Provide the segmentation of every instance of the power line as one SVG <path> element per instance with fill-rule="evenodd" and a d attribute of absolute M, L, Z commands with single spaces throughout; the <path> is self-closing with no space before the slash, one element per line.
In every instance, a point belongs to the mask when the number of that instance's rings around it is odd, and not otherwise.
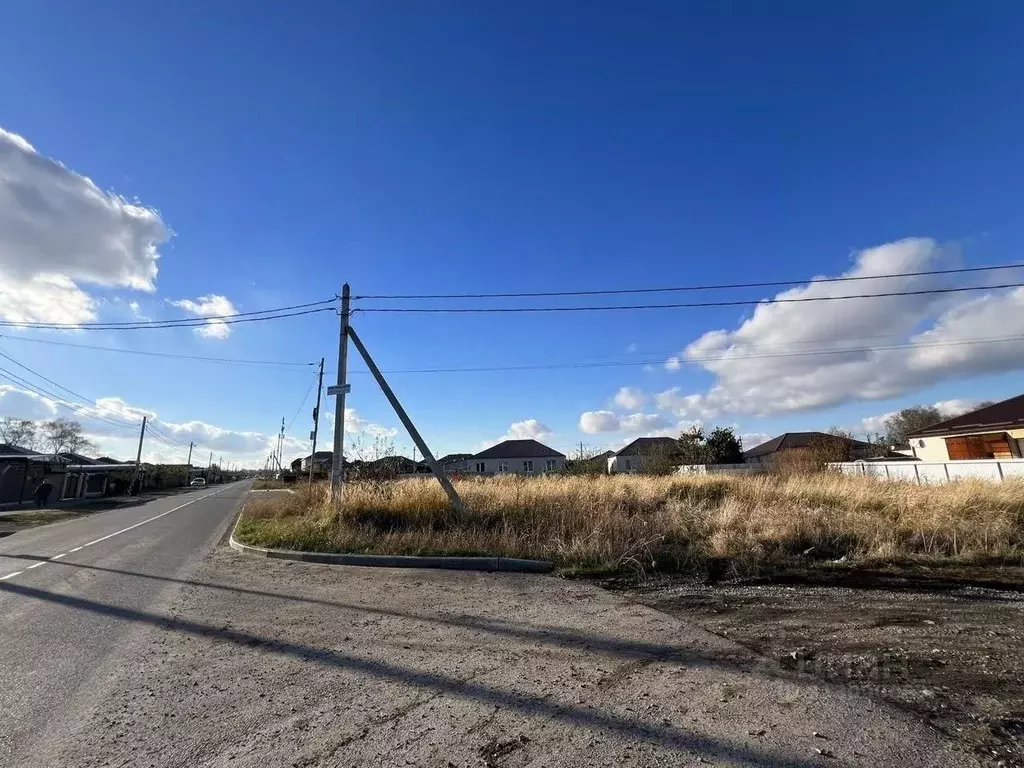
<path fill-rule="evenodd" d="M 100 405 L 95 401 L 68 388 L 27 366 L 0 350 L 0 356 L 60 390 L 78 399 L 82 405 L 70 401 L 46 390 L 42 390 L 47 396 L 52 397 L 59 402 L 65 402 L 75 406 L 72 410 L 77 414 L 125 429 L 129 428 L 134 430 L 140 422 L 131 420 L 118 412 Z M 148 426 L 153 438 L 167 447 L 174 449 L 181 449 L 185 447 L 176 441 L 157 427 L 151 422 Z M 108 418 L 90 413 L 83 413 L 83 407 L 93 411 L 109 413 L 114 418 Z M 24 385 L 32 387 L 26 380 L 20 379 Z M 39 390 L 33 389 L 39 395 Z"/>
<path fill-rule="evenodd" d="M 189 328 L 202 327 L 213 322 L 229 325 L 279 319 L 313 314 L 323 312 L 336 312 L 333 306 L 273 314 L 256 317 L 243 317 L 242 314 L 259 314 L 257 313 L 241 313 L 237 315 L 203 318 L 191 318 L 179 320 L 153 321 L 142 323 L 36 323 L 4 320 L 0 322 L 0 327 L 21 327 L 35 329 L 60 330 L 97 330 L 101 331 L 176 328 Z M 275 312 L 275 310 L 265 310 L 262 312 Z"/>
<path fill-rule="evenodd" d="M 490 293 L 361 295 L 353 299 L 410 300 L 501 298 L 516 298 L 639 294 L 731 289 L 775 287 L 800 284 L 817 284 L 942 275 L 971 273 L 1024 268 L 1024 263 L 975 267 L 859 276 L 851 276 L 743 283 L 623 289 L 558 291 L 545 292 Z"/>
<path fill-rule="evenodd" d="M 857 354 L 904 349 L 930 348 L 988 343 L 1002 343 L 1014 341 L 1024 341 L 1024 335 L 1004 337 L 990 337 L 926 343 L 912 343 L 874 347 L 852 347 L 824 350 L 809 350 L 768 354 L 736 355 L 725 355 L 709 357 L 678 357 L 679 364 L 756 359 L 764 359 L 828 355 Z M 392 369 L 383 372 L 390 374 L 423 374 L 491 372 L 622 367 L 665 364 L 666 358 L 657 359 L 618 361 L 537 364 L 529 364 L 509 366 L 456 367 L 448 368 Z M 350 371 L 350 373 L 365 374 L 369 371 Z"/>
<path fill-rule="evenodd" d="M 930 289 L 914 291 L 899 291 L 871 294 L 858 294 L 838 296 L 823 296 L 705 302 L 688 302 L 684 303 L 570 307 L 500 307 L 466 308 L 445 307 L 439 308 L 393 308 L 375 307 L 361 308 L 355 311 L 366 313 L 405 313 L 428 314 L 439 313 L 456 314 L 493 313 L 519 313 L 609 311 L 657 309 L 751 306 L 877 298 L 956 293 L 1022 287 L 1024 283 L 1009 283 L 996 285 Z"/>
<path fill-rule="evenodd" d="M 306 367 L 316 365 L 310 362 L 276 361 L 264 360 L 210 357 L 125 349 L 50 340 L 8 335 L 0 335 L 2 339 L 64 347 L 155 357 L 235 365 L 268 366 L 281 366 Z"/>
<path fill-rule="evenodd" d="M 312 379 L 303 399 L 289 423 L 286 431 L 290 432 L 292 425 L 294 424 L 302 410 L 308 400 L 309 396 L 312 391 L 313 387 L 317 380 L 319 374 L 317 374 Z"/>

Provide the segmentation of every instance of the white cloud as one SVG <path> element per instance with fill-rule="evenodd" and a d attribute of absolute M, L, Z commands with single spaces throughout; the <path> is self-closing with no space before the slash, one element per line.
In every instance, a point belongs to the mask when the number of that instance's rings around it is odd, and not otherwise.
<path fill-rule="evenodd" d="M 626 352 L 630 354 L 637 352 L 639 346 L 635 343 L 629 343 L 626 348 Z"/>
<path fill-rule="evenodd" d="M 667 427 L 668 423 L 664 417 L 659 414 L 634 413 L 620 416 L 611 411 L 605 410 L 583 412 L 580 417 L 578 426 L 581 431 L 587 434 L 594 434 L 620 431 L 630 433 L 652 433 Z"/>
<path fill-rule="evenodd" d="M 171 233 L 156 211 L 100 189 L 91 180 L 40 154 L 23 138 L 0 128 L 0 315 L 9 321 L 78 323 L 96 319 L 96 302 L 80 287 L 80 283 L 153 292 L 157 275 L 158 246 L 168 240 Z"/>
<path fill-rule="evenodd" d="M 545 425 L 541 423 L 536 419 L 531 418 L 523 421 L 512 423 L 503 439 L 534 439 L 539 440 L 544 438 L 553 434 L 552 430 Z"/>
<path fill-rule="evenodd" d="M 761 432 L 753 432 L 751 433 L 744 433 L 739 436 L 744 451 L 748 450 L 764 443 L 776 436 Z"/>
<path fill-rule="evenodd" d="M 185 299 L 169 302 L 170 304 L 198 317 L 213 318 L 237 314 L 237 309 L 226 296 L 215 294 L 208 294 L 195 300 Z M 231 327 L 221 320 L 209 319 L 207 323 L 194 329 L 196 334 L 204 338 L 220 340 L 228 338 L 232 332 Z"/>
<path fill-rule="evenodd" d="M 834 406 L 853 400 L 887 399 L 953 378 L 1014 369 L 1024 365 L 1024 338 L 992 343 L 963 343 L 983 338 L 1024 336 L 1024 288 L 968 298 L 965 294 L 932 294 L 822 302 L 762 304 L 733 331 L 721 329 L 706 333 L 687 347 L 683 355 L 717 376 L 707 392 L 687 393 L 677 386 L 657 395 L 657 406 L 682 418 L 712 419 L 726 413 L 766 415 Z M 931 239 L 916 237 L 856 252 L 854 266 L 844 275 L 856 277 L 952 268 L 960 264 L 958 248 L 940 246 Z M 964 278 L 932 275 L 850 283 L 811 283 L 779 293 L 778 298 L 811 298 L 867 293 L 922 291 L 962 284 Z M 790 354 L 823 350 L 850 350 L 839 354 Z"/>
<path fill-rule="evenodd" d="M 601 410 L 597 411 L 590 411 L 582 413 L 579 420 L 579 430 L 587 434 L 594 434 L 618 431 L 619 427 L 619 417 L 613 412 L 606 410 Z"/>
<path fill-rule="evenodd" d="M 346 432 L 359 433 L 364 433 L 374 437 L 394 438 L 398 433 L 398 429 L 391 427 L 387 427 L 374 423 L 368 421 L 360 416 L 355 409 L 345 408 L 345 424 Z M 333 414 L 329 414 L 331 423 L 333 424 Z"/>
<path fill-rule="evenodd" d="M 648 396 L 640 389 L 633 387 L 626 386 L 620 388 L 614 398 L 614 402 L 621 407 L 628 410 L 634 411 L 643 407 L 648 401 Z"/>
<path fill-rule="evenodd" d="M 57 413 L 57 407 L 56 402 L 43 396 L 8 385 L 0 385 L 0 416 L 7 416 L 17 418 L 35 420 L 43 420 L 53 418 Z"/>
<path fill-rule="evenodd" d="M 681 369 L 682 363 L 681 359 L 677 356 L 670 356 L 664 364 L 664 369 L 671 371 L 677 371 Z"/>

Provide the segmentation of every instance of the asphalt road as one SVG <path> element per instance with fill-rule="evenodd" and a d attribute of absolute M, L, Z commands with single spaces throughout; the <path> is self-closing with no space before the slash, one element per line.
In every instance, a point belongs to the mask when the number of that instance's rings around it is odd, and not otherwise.
<path fill-rule="evenodd" d="M 569 768 L 599 764 L 639 768 L 719 765 L 772 767 L 977 766 L 978 762 L 916 718 L 861 695 L 796 675 L 694 625 L 589 585 L 546 576 L 324 566 L 252 557 L 222 545 L 247 483 L 170 498 L 0 539 L 0 766 L 23 768 L 317 768 L 419 766 L 430 768 Z"/>
<path fill-rule="evenodd" d="M 176 579 L 193 567 L 197 559 L 208 553 L 222 535 L 249 484 L 245 482 L 187 492 L 46 527 L 28 530 L 0 540 L 0 766 L 44 765 L 38 756 L 54 743 L 103 695 L 104 684 L 141 628 L 117 615 L 119 609 L 159 611 Z M 103 605 L 105 610 L 81 610 L 84 604 Z"/>

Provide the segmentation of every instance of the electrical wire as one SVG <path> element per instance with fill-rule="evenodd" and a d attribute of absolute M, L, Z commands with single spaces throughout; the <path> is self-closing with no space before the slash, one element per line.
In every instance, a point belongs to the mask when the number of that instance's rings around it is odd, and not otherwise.
<path fill-rule="evenodd" d="M 139 427 L 141 420 L 134 421 L 117 412 L 99 405 L 98 403 L 82 395 L 39 373 L 0 350 L 0 357 L 9 361 L 56 388 L 71 395 L 79 400 L 81 404 L 68 401 L 64 398 L 43 389 L 46 395 L 58 401 L 69 403 L 79 409 L 83 408 L 98 412 L 111 414 L 112 418 L 97 416 L 93 413 L 84 413 L 80 410 L 73 410 L 79 415 L 98 420 L 121 428 L 134 430 Z M 184 449 L 183 445 L 151 423 L 147 423 L 147 431 L 151 433 L 154 440 L 172 449 Z M 23 384 L 30 386 L 28 382 L 21 378 Z"/>
<path fill-rule="evenodd" d="M 458 299 L 552 297 L 639 294 L 772 287 L 802 284 L 817 284 L 956 274 L 972 273 L 1024 268 L 1024 263 L 898 273 L 880 275 L 848 276 L 761 282 L 625 289 L 559 291 L 543 292 L 493 293 L 429 294 L 358 295 L 352 299 L 409 300 Z"/>
<path fill-rule="evenodd" d="M 0 334 L 1 339 L 64 347 L 165 358 L 235 365 L 266 366 L 279 366 L 306 367 L 316 365 L 312 362 L 300 362 L 208 357 L 138 350 L 131 350 L 93 345 L 72 343 L 52 340 Z"/>
<path fill-rule="evenodd" d="M 678 357 L 679 364 L 702 364 L 707 362 L 831 355 L 857 354 L 904 349 L 928 348 L 988 343 L 1002 343 L 1014 341 L 1024 341 L 1024 335 L 1004 337 L 989 337 L 940 342 L 912 343 L 871 347 L 850 347 L 826 350 L 809 350 L 768 354 L 736 355 L 725 355 L 709 357 Z M 517 371 L 622 367 L 653 365 L 663 365 L 667 358 L 658 359 L 568 363 L 532 364 L 509 366 L 456 367 L 448 368 L 393 369 L 382 371 L 387 374 L 416 374 L 461 373 Z M 369 374 L 367 370 L 349 370 L 349 374 Z"/>
<path fill-rule="evenodd" d="M 335 307 L 321 307 L 298 311 L 272 314 L 256 317 L 245 317 L 241 314 L 258 314 L 256 313 L 241 313 L 237 315 L 162 321 L 151 321 L 143 323 L 91 323 L 85 324 L 63 323 L 38 323 L 15 321 L 0 321 L 0 327 L 11 327 L 53 330 L 95 330 L 99 331 L 159 329 L 172 328 L 191 328 L 202 327 L 213 322 L 229 325 L 256 322 L 308 315 L 323 312 L 337 313 Z M 262 312 L 274 312 L 274 310 L 265 310 Z"/>
<path fill-rule="evenodd" d="M 908 296 L 947 294 L 986 290 L 993 290 L 1022 287 L 1024 283 L 1019 282 L 994 285 L 941 288 L 912 291 L 898 291 L 870 294 L 858 294 L 838 296 L 820 296 L 785 298 L 656 304 L 566 307 L 479 307 L 472 308 L 458 307 L 411 308 L 361 307 L 357 311 L 366 313 L 469 314 L 565 312 L 614 311 L 633 310 L 748 306 L 757 306 L 775 304 L 783 304 Z"/>
<path fill-rule="evenodd" d="M 309 398 L 311 392 L 319 377 L 319 373 L 312 378 L 312 379 L 303 399 L 289 423 L 285 431 L 290 432 L 291 428 L 294 424 Z"/>

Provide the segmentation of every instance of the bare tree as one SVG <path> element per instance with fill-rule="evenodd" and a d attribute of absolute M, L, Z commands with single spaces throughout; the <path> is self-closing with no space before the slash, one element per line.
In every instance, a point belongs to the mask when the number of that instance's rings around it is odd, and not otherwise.
<path fill-rule="evenodd" d="M 78 453 L 95 450 L 95 446 L 85 435 L 82 426 L 79 422 L 62 417 L 42 423 L 41 438 L 43 443 L 52 454 L 65 453 Z"/>
<path fill-rule="evenodd" d="M 20 419 L 9 417 L 0 417 L 0 443 L 26 448 L 32 448 L 36 441 L 36 427 L 35 422 L 25 419 Z"/>

